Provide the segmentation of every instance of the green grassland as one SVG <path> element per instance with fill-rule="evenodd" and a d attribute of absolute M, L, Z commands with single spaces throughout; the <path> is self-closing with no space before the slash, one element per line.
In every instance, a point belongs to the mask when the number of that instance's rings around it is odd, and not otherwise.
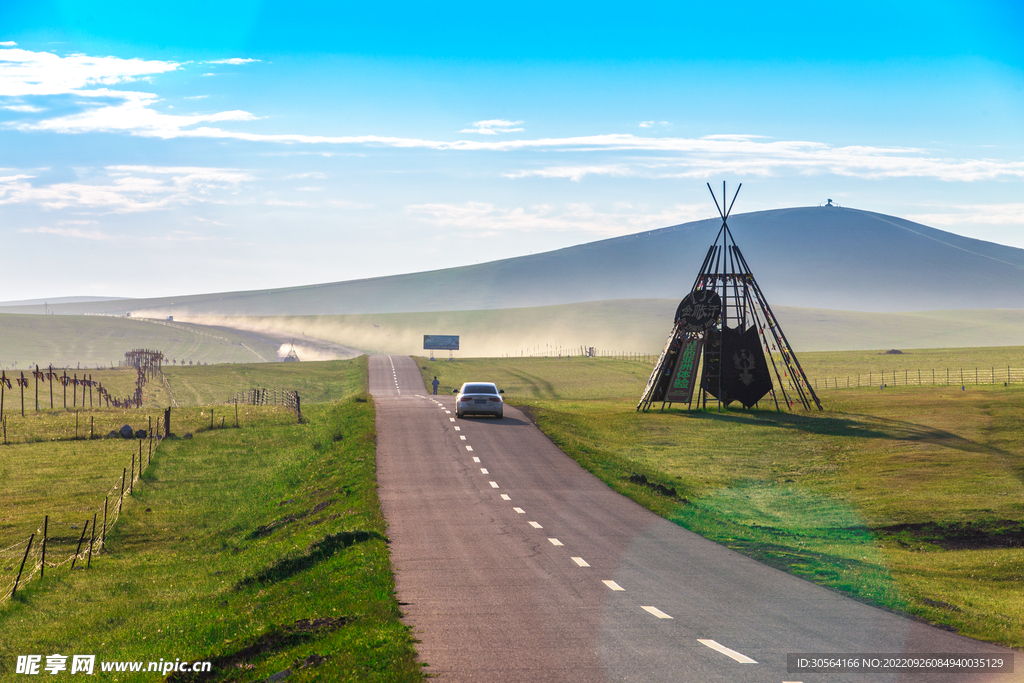
<path fill-rule="evenodd" d="M 0 314 L 0 366 L 25 370 L 31 365 L 78 368 L 109 367 L 123 361 L 125 352 L 138 348 L 156 349 L 164 352 L 167 365 L 175 365 L 172 361 L 200 363 L 225 363 L 271 361 L 275 359 L 279 346 L 250 334 L 183 323 L 109 316 Z"/>
<path fill-rule="evenodd" d="M 760 560 L 868 602 L 896 609 L 954 628 L 966 635 L 1015 647 L 1024 647 L 1024 605 L 1019 598 L 1024 572 L 1024 470 L 1024 385 L 912 387 L 819 390 L 825 411 L 786 413 L 762 410 L 635 412 L 635 408 L 652 366 L 647 363 L 600 358 L 521 358 L 515 359 L 420 362 L 425 380 L 437 376 L 445 394 L 466 380 L 493 380 L 505 389 L 507 402 L 524 407 L 557 445 L 615 489 L 675 522 Z M 1020 356 L 1019 349 L 949 349 L 921 354 L 934 360 L 958 365 L 993 364 Z M 873 354 L 800 354 L 808 373 L 857 369 L 882 357 Z"/>
<path fill-rule="evenodd" d="M 669 332 L 678 299 L 625 299 L 561 305 L 485 310 L 349 315 L 254 317 L 186 317 L 189 321 L 286 336 L 308 336 L 379 353 L 422 354 L 423 334 L 460 334 L 458 357 L 492 357 L 578 354 L 581 346 L 592 346 L 603 352 L 660 353 Z M 1011 346 L 1024 344 L 1024 310 L 931 311 L 900 313 L 872 313 L 777 306 L 773 309 L 793 346 L 799 351 L 916 349 L 950 347 Z"/>
<path fill-rule="evenodd" d="M 383 520 L 376 495 L 374 405 L 366 394 L 366 358 L 330 364 L 306 363 L 301 370 L 314 377 L 327 372 L 320 403 L 306 403 L 303 424 L 281 407 L 240 407 L 240 428 L 232 428 L 233 407 L 224 428 L 209 428 L 209 406 L 171 410 L 174 432 L 193 431 L 195 438 L 162 440 L 109 535 L 104 553 L 93 556 L 88 571 L 53 566 L 0 606 L 0 678 L 8 678 L 18 654 L 96 654 L 98 660 L 201 660 L 213 662 L 212 677 L 173 676 L 167 680 L 254 681 L 290 668 L 290 681 L 414 681 L 422 678 L 408 629 L 402 625 L 394 595 Z M 35 530 L 44 510 L 56 522 L 55 535 L 73 538 L 102 497 L 130 460 L 133 442 L 102 439 L 52 442 L 32 440 L 0 448 L 3 494 L 4 538 Z M 205 367 L 188 369 L 190 384 L 200 396 L 219 391 L 229 380 Z M 39 415 L 35 427 L 40 433 L 55 426 L 42 421 L 68 421 L 73 413 L 55 411 Z M 154 680 L 154 674 L 109 673 L 104 680 Z M 146 409 L 118 416 L 137 427 L 148 424 Z M 271 383 L 281 386 L 302 381 L 294 375 Z"/>
<path fill-rule="evenodd" d="M 214 366 L 165 368 L 163 372 L 171 393 L 178 405 L 189 406 L 220 404 L 230 402 L 235 393 L 252 388 L 272 388 L 297 391 L 304 403 L 314 403 L 328 401 L 339 394 L 339 389 L 350 384 L 353 380 L 354 364 L 344 361 L 320 361 L 322 362 L 225 364 Z"/>

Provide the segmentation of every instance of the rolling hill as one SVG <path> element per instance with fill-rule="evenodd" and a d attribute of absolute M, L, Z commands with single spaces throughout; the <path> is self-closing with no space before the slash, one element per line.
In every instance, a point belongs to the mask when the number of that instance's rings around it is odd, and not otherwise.
<path fill-rule="evenodd" d="M 621 299 L 679 298 L 688 291 L 721 221 L 709 219 L 548 252 L 464 267 L 393 276 L 280 289 L 141 299 L 50 304 L 50 311 L 71 314 L 82 313 L 168 315 L 272 316 L 390 313 L 520 308 Z M 729 219 L 731 228 L 771 305 L 867 312 L 1024 308 L 1024 250 L 964 237 L 891 216 L 848 208 L 813 206 L 739 214 Z M 0 306 L 0 312 L 41 314 L 43 306 Z"/>

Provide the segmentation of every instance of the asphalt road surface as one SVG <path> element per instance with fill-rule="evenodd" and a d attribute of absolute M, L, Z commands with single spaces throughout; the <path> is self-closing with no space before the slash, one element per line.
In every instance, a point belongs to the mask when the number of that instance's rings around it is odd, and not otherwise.
<path fill-rule="evenodd" d="M 487 417 L 456 419 L 453 395 L 431 397 L 412 358 L 375 355 L 370 361 L 370 386 L 377 408 L 379 495 L 388 522 L 397 591 L 405 617 L 420 642 L 417 648 L 426 671 L 444 681 L 515 681 L 834 682 L 868 683 L 898 681 L 966 683 L 1024 680 L 1022 673 L 791 673 L 786 665 L 789 653 L 853 654 L 883 658 L 887 655 L 956 653 L 1011 658 L 1013 651 L 985 644 L 865 605 L 758 563 L 662 519 L 608 488 L 553 445 L 521 412 L 506 404 L 502 420 Z"/>

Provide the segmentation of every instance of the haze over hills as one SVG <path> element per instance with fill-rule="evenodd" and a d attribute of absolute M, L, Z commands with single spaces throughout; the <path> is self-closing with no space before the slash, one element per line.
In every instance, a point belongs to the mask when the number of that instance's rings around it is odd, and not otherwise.
<path fill-rule="evenodd" d="M 58 313 L 177 315 L 259 316 L 388 313 L 516 308 L 631 298 L 680 298 L 691 288 L 695 275 L 721 223 L 715 218 L 590 243 L 544 253 L 443 270 L 291 288 L 144 299 L 65 303 L 56 309 Z M 728 221 L 736 240 L 772 305 L 839 310 L 887 312 L 965 309 L 1024 308 L 1024 250 L 964 237 L 891 216 L 848 208 L 806 207 L 737 214 Z M 3 312 L 40 313 L 37 306 L 0 306 Z"/>

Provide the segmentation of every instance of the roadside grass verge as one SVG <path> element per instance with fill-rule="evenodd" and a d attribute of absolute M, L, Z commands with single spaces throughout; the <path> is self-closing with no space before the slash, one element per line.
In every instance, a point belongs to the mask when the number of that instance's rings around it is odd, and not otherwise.
<path fill-rule="evenodd" d="M 1018 428 L 1024 413 L 1024 386 L 863 388 L 820 391 L 825 412 L 787 413 L 757 410 L 635 412 L 641 388 L 631 389 L 635 363 L 606 359 L 539 359 L 419 362 L 425 380 L 437 375 L 443 387 L 455 387 L 467 380 L 493 381 L 506 390 L 506 401 L 527 409 L 540 428 L 562 449 L 616 490 L 687 528 L 762 561 L 870 603 L 902 611 L 957 629 L 963 634 L 1015 647 L 1024 647 L 1024 603 L 1020 599 L 1020 583 L 1024 575 L 1024 433 Z"/>
<path fill-rule="evenodd" d="M 240 429 L 197 430 L 194 439 L 164 440 L 107 540 L 107 552 L 93 557 L 90 571 L 49 571 L 0 608 L 0 679 L 11 674 L 18 654 L 95 654 L 99 661 L 212 661 L 211 677 L 174 675 L 168 680 L 255 681 L 290 668 L 289 681 L 414 681 L 422 679 L 410 632 L 400 621 L 386 542 L 386 528 L 376 495 L 374 406 L 365 389 L 365 361 L 349 361 L 362 369 L 346 387 L 349 396 L 334 403 L 307 406 L 303 425 L 274 409 L 254 410 Z M 108 673 L 104 680 L 151 680 L 154 674 Z"/>

